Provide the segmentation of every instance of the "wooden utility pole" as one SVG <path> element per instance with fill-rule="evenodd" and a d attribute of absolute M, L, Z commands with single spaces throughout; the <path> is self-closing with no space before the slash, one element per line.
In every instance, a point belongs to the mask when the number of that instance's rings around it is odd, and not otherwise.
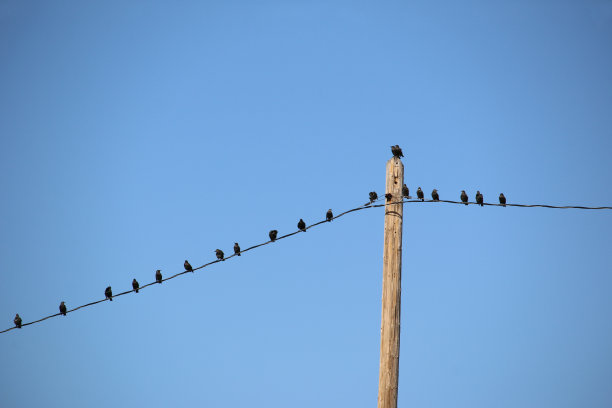
<path fill-rule="evenodd" d="M 388 204 L 394 202 L 402 201 L 402 189 L 404 181 L 404 167 L 399 157 L 393 157 L 387 162 L 386 171 L 386 193 L 392 195 L 391 200 L 386 200 L 384 231 L 383 276 L 380 364 L 378 403 L 378 408 L 397 408 L 400 338 L 401 281 L 402 230 L 403 204 Z"/>

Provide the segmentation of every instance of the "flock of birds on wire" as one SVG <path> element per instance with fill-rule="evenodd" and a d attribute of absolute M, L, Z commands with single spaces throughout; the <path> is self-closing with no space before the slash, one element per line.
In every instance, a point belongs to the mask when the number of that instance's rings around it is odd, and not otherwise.
<path fill-rule="evenodd" d="M 390 146 L 394 157 L 403 157 L 401 149 L 398 145 Z M 376 192 L 369 192 L 369 202 L 364 205 L 370 205 L 379 199 Z M 108 286 L 105 290 L 105 296 L 109 301 L 113 300 L 112 286 Z M 404 183 L 402 190 L 402 198 L 406 198 L 411 199 L 409 189 Z M 63 300 L 58 307 L 61 315 L 66 316 L 67 312 L 67 308 Z M 480 191 L 476 192 L 476 203 L 482 206 L 484 198 Z M 273 242 L 277 239 L 278 231 L 272 229 L 269 233 L 269 239 Z M 215 251 L 217 259 L 223 261 L 225 260 L 224 252 L 217 248 Z M 15 327 L 21 328 L 22 324 L 22 319 L 17 313 L 14 319 Z M 300 219 L 297 226 L 300 231 L 306 232 L 306 224 L 303 219 Z M 156 283 L 161 284 L 163 279 L 161 271 L 158 269 L 155 273 Z M 468 196 L 463 189 L 460 196 L 462 202 L 468 206 Z M 133 278 L 132 285 L 133 291 L 138 293 L 140 286 L 137 280 Z M 433 189 L 431 194 L 433 201 L 439 201 L 439 195 L 437 189 Z M 235 255 L 240 256 L 241 248 L 236 241 L 233 248 Z M 424 202 L 424 194 L 420 186 L 417 190 L 417 198 Z M 185 271 L 194 272 L 193 268 L 189 262 L 185 260 L 184 265 Z M 334 218 L 332 210 L 330 208 L 326 214 L 326 221 L 329 222 Z M 502 192 L 499 197 L 499 203 L 505 207 L 506 199 Z M 391 201 L 393 195 L 388 192 L 385 196 L 387 202 Z"/>

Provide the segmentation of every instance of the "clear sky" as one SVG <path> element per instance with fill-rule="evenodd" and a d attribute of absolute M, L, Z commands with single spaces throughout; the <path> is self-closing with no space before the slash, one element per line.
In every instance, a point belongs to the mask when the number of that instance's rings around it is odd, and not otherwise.
<path fill-rule="evenodd" d="M 195 266 L 214 260 L 214 248 L 230 253 L 236 240 L 244 247 L 267 240 L 267 231 L 293 232 L 299 218 L 319 222 L 330 207 L 337 212 L 365 203 L 369 190 L 384 193 L 385 167 L 393 143 L 403 147 L 406 182 L 412 190 L 438 188 L 441 198 L 456 199 L 463 188 L 473 197 L 477 189 L 491 202 L 503 191 L 509 202 L 588 205 L 612 205 L 612 2 L 601 0 L 569 1 L 123 1 L 86 2 L 0 0 L 0 281 L 0 330 L 10 327 L 16 312 L 27 322 L 55 312 L 61 300 L 71 307 L 102 298 L 106 285 L 116 292 L 129 289 L 133 278 L 148 284 L 159 267 L 165 275 L 181 271 L 185 258 Z M 375 407 L 378 383 L 383 222 L 383 209 L 359 212 L 196 273 L 99 305 L 0 335 L 0 407 Z M 402 316 L 399 407 L 556 407 L 612 407 L 612 211 L 592 211 L 411 204 L 404 211 Z"/>

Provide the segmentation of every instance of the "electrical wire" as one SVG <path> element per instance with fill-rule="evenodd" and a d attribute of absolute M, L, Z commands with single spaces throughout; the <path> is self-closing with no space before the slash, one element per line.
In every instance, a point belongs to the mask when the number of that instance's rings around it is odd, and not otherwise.
<path fill-rule="evenodd" d="M 386 199 L 384 196 L 375 200 L 349 210 L 340 213 L 336 215 L 329 221 L 327 219 L 317 222 L 306 227 L 307 230 L 329 222 L 350 213 L 370 208 L 377 208 L 395 204 L 418 203 L 442 203 L 466 205 L 481 205 L 475 202 L 463 202 L 447 200 L 413 199 L 409 199 L 397 201 L 388 201 L 382 204 L 374 204 Z M 514 207 L 536 207 L 560 209 L 608 210 L 612 210 L 611 206 L 598 207 L 576 206 L 558 206 L 539 204 L 516 204 L 508 203 L 504 204 L 490 203 L 483 203 L 483 206 Z M 279 237 L 273 241 L 271 240 L 249 247 L 222 259 L 218 259 L 194 268 L 193 272 L 226 260 L 252 250 L 292 236 L 304 231 L 298 230 Z M 67 310 L 66 313 L 71 313 L 83 308 L 89 307 L 110 300 L 107 298 L 95 301 Z M 45 320 L 61 315 L 61 313 L 57 313 L 26 323 L 22 323 L 21 327 L 39 323 Z M 167 281 L 192 272 L 190 271 L 182 271 L 161 280 L 161 282 Z M 136 292 L 132 289 L 113 295 L 112 298 L 114 298 Z M 157 284 L 159 282 L 155 281 L 139 287 L 139 291 Z M 18 328 L 14 326 L 7 329 L 0 331 L 1 334 Z"/>

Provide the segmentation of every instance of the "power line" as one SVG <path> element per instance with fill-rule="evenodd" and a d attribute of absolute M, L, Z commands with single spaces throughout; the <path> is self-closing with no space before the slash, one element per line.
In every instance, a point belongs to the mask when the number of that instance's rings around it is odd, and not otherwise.
<path fill-rule="evenodd" d="M 386 199 L 383 197 L 360 206 L 343 212 L 334 216 L 331 221 L 350 213 L 370 208 L 377 208 L 392 204 L 419 203 L 444 203 L 466 205 L 481 205 L 475 202 L 462 202 L 447 200 L 431 200 L 409 199 L 391 202 L 389 201 L 383 204 L 374 204 Z M 504 204 L 490 203 L 484 203 L 482 205 L 504 207 L 502 206 L 515 207 L 536 207 L 560 209 L 610 210 L 612 210 L 612 207 L 607 206 L 601 207 L 573 206 L 557 206 L 541 204 L 514 204 L 508 203 Z M 224 258 L 213 261 L 194 268 L 193 271 L 199 270 L 209 266 L 226 260 L 249 251 L 292 236 L 305 231 L 297 230 L 297 231 L 278 237 L 274 241 L 270 240 L 259 244 L 254 245 Z M 95 301 L 67 310 L 66 313 L 74 312 L 80 309 L 92 306 L 110 300 L 107 298 Z M 21 327 L 39 323 L 45 320 L 61 315 L 63 313 L 56 313 L 30 322 L 22 323 Z M 190 271 L 183 271 L 166 278 L 162 278 L 161 282 L 167 281 L 192 272 Z M 330 222 L 326 219 L 310 225 L 306 227 L 306 230 Z M 136 291 L 132 289 L 111 296 L 113 299 Z M 150 283 L 140 286 L 139 291 L 151 286 L 159 283 L 155 281 Z M 1 334 L 18 328 L 16 326 L 0 331 Z"/>

